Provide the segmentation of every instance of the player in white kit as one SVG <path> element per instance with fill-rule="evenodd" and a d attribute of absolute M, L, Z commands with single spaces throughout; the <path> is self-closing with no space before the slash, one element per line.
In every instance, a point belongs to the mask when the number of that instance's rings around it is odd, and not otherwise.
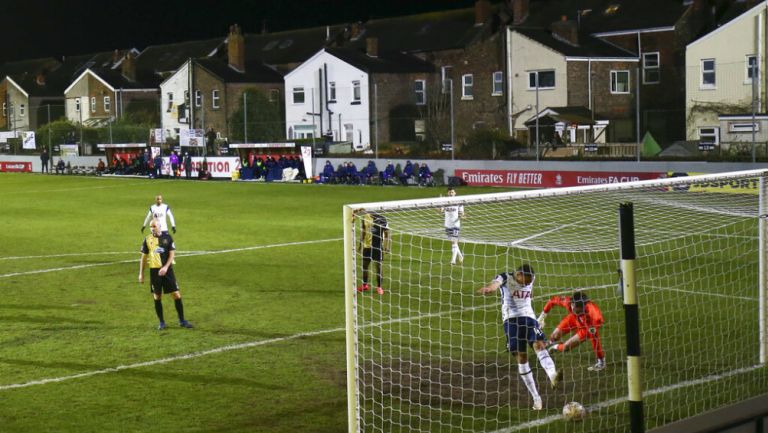
<path fill-rule="evenodd" d="M 532 305 L 532 295 L 533 283 L 535 278 L 534 271 L 530 265 L 524 264 L 513 273 L 503 272 L 495 277 L 489 284 L 480 288 L 477 292 L 483 295 L 493 293 L 500 289 L 502 318 L 506 337 L 508 350 L 517 357 L 519 374 L 534 400 L 533 410 L 541 410 L 544 406 L 532 374 L 528 361 L 527 346 L 531 345 L 534 349 L 541 365 L 550 379 L 553 389 L 562 380 L 562 373 L 556 369 L 554 362 L 546 349 L 545 336 L 538 324 Z"/>
<path fill-rule="evenodd" d="M 163 199 L 162 195 L 157 195 L 155 199 L 155 204 L 151 205 L 148 213 L 142 226 L 141 230 L 143 233 L 148 223 L 153 219 L 158 221 L 161 232 L 167 234 L 168 232 L 168 227 L 166 217 L 170 219 L 172 231 L 175 235 L 176 231 L 175 221 L 169 205 L 163 203 Z"/>
<path fill-rule="evenodd" d="M 452 254 L 450 264 L 454 265 L 458 262 L 460 265 L 463 261 L 464 257 L 460 249 L 458 244 L 461 220 L 464 216 L 464 206 L 456 204 L 444 207 L 440 209 L 444 213 L 445 219 L 444 225 L 446 234 L 451 243 L 451 248 Z M 457 194 L 453 187 L 449 187 L 447 193 L 449 197 L 453 197 Z"/>

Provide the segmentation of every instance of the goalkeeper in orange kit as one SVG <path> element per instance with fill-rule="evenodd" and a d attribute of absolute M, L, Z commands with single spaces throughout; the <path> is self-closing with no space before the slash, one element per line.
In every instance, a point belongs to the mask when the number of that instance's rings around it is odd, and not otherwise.
<path fill-rule="evenodd" d="M 571 350 L 587 339 L 589 339 L 597 359 L 596 364 L 588 368 L 591 371 L 600 371 L 606 367 L 604 354 L 599 334 L 599 329 L 604 323 L 603 315 L 597 305 L 589 299 L 586 294 L 580 291 L 575 291 L 572 296 L 555 296 L 548 301 L 538 319 L 539 327 L 543 328 L 547 316 L 550 310 L 556 306 L 564 307 L 568 312 L 555 329 L 550 336 L 549 348 L 564 352 Z M 559 342 L 560 338 L 572 332 L 576 333 L 563 343 Z"/>

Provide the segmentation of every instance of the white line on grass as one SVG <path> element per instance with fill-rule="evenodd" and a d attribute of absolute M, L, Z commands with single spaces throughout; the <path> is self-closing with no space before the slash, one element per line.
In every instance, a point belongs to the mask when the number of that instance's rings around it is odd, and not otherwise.
<path fill-rule="evenodd" d="M 334 242 L 342 240 L 342 238 L 333 238 L 331 239 L 326 239 L 294 242 L 246 247 L 212 251 L 203 251 L 181 254 L 176 257 L 189 257 L 193 256 L 221 254 L 262 249 L 301 245 L 330 242 Z M 138 259 L 123 260 L 110 262 L 87 264 L 64 267 L 43 269 L 37 270 L 4 274 L 0 274 L 0 278 L 5 278 L 28 275 L 70 270 L 113 265 L 116 264 L 131 263 L 138 262 Z"/>
<path fill-rule="evenodd" d="M 128 186 L 141 185 L 146 185 L 146 183 L 140 183 L 131 183 L 119 185 L 112 185 L 94 186 L 73 188 L 59 189 L 55 189 L 37 190 L 29 191 L 25 190 L 21 191 L 16 191 L 0 192 L 0 195 L 22 194 L 39 193 L 45 193 L 64 192 L 84 190 L 97 189 L 103 189 L 116 188 Z"/>
<path fill-rule="evenodd" d="M 644 397 L 652 396 L 679 389 L 691 386 L 699 385 L 718 380 L 724 379 L 741 374 L 750 372 L 765 367 L 762 365 L 754 365 L 749 367 L 745 367 L 720 374 L 711 375 L 698 379 L 684 381 L 679 383 L 662 387 L 656 388 L 643 392 Z M 493 433 L 509 433 L 541 426 L 562 420 L 562 415 L 552 415 L 536 420 L 494 431 Z M 588 412 L 606 408 L 620 404 L 628 400 L 625 396 L 601 402 L 586 408 Z"/>
<path fill-rule="evenodd" d="M 135 254 L 139 253 L 138 249 L 133 251 L 115 252 L 95 252 L 73 253 L 68 253 L 47 255 L 27 256 L 16 256 L 0 257 L 0 260 L 23 260 L 28 259 L 51 258 L 67 257 L 80 256 L 89 256 L 112 255 Z M 195 253 L 205 253 L 209 251 L 186 251 L 185 254 L 180 254 L 179 257 Z"/>

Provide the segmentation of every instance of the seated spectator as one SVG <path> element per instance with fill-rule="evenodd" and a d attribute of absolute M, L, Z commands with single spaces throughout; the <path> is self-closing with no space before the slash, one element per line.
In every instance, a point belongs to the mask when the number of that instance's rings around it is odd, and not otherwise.
<path fill-rule="evenodd" d="M 373 178 L 377 176 L 379 173 L 374 161 L 369 160 L 366 167 L 361 171 L 363 183 L 370 184 Z"/>
<path fill-rule="evenodd" d="M 422 163 L 418 171 L 419 183 L 420 186 L 432 186 L 432 173 L 427 164 L 426 163 Z"/>
<path fill-rule="evenodd" d="M 57 176 L 59 174 L 64 174 L 65 170 L 65 164 L 63 160 L 64 159 L 59 159 L 58 163 L 57 163 L 55 168 Z"/>
<path fill-rule="evenodd" d="M 96 174 L 98 175 L 102 175 L 106 170 L 106 166 L 104 162 L 100 157 L 98 161 L 96 169 Z M 60 164 L 62 169 L 64 168 L 63 165 L 63 161 L 60 160 L 59 163 Z M 57 168 L 57 173 L 58 171 L 58 166 Z"/>
<path fill-rule="evenodd" d="M 254 179 L 259 179 L 265 176 L 266 170 L 266 168 L 263 161 L 261 157 L 257 157 L 256 159 L 255 157 L 254 170 Z"/>
<path fill-rule="evenodd" d="M 355 165 L 352 161 L 348 161 L 346 169 L 346 183 L 351 184 L 361 184 L 361 177 Z"/>
<path fill-rule="evenodd" d="M 323 170 L 320 176 L 320 183 L 335 183 L 336 179 L 336 173 L 333 166 L 329 160 L 327 160 L 323 168 Z"/>
<path fill-rule="evenodd" d="M 72 169 L 70 161 L 67 161 L 65 169 L 65 174 L 72 174 Z"/>
<path fill-rule="evenodd" d="M 407 160 L 405 166 L 401 175 L 400 176 L 400 180 L 403 185 L 408 185 L 409 181 L 412 177 L 414 174 L 414 169 L 413 165 L 410 160 Z"/>

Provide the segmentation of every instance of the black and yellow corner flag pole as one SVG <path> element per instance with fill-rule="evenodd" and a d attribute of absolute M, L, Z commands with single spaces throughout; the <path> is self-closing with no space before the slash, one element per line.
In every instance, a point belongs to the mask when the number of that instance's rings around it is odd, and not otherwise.
<path fill-rule="evenodd" d="M 633 207 L 633 203 L 622 203 L 619 208 L 621 259 L 622 288 L 624 303 L 627 350 L 628 396 L 631 433 L 641 433 L 645 432 L 644 425 L 641 374 L 640 332 L 638 300 L 635 275 L 635 241 Z"/>

